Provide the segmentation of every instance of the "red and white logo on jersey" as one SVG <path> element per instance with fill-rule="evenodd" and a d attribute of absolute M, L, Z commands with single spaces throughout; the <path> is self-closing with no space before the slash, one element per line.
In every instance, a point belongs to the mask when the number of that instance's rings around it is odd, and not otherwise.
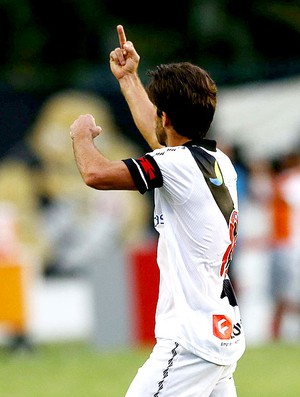
<path fill-rule="evenodd" d="M 228 317 L 224 315 L 213 315 L 213 334 L 218 338 L 224 340 L 229 340 L 231 337 L 233 328 L 231 320 Z"/>

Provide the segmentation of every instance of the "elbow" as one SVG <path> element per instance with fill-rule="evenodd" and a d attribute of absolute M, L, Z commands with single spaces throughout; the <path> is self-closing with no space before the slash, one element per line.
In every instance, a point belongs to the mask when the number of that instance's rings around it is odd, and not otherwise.
<path fill-rule="evenodd" d="M 85 184 L 89 187 L 96 189 L 101 189 L 101 176 L 100 178 L 99 174 L 91 173 L 86 173 L 82 175 L 82 179 L 83 178 Z"/>

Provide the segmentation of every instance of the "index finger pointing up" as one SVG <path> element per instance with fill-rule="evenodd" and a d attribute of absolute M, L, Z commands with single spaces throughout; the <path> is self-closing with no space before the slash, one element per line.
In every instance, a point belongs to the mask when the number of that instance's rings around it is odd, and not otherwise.
<path fill-rule="evenodd" d="M 124 29 L 122 25 L 118 25 L 117 28 L 118 36 L 119 38 L 120 48 L 123 49 L 123 47 L 127 40 L 125 34 Z"/>

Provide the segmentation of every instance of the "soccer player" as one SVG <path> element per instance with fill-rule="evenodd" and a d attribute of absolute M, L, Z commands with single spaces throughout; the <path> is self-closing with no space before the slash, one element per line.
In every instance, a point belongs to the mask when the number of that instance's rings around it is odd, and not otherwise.
<path fill-rule="evenodd" d="M 231 261 L 237 238 L 238 210 L 236 187 L 236 173 L 230 159 L 216 147 L 216 142 L 205 138 L 214 116 L 217 90 L 215 83 L 204 69 L 187 62 L 161 65 L 149 73 L 150 81 L 146 90 L 142 85 L 137 72 L 140 57 L 131 42 L 126 40 L 123 26 L 117 26 L 120 46 L 110 53 L 111 71 L 118 81 L 136 124 L 153 151 L 140 158 L 111 161 L 103 156 L 92 141 L 101 132 L 92 115 L 82 115 L 72 124 L 70 133 L 76 162 L 84 182 L 94 189 L 126 189 L 137 190 L 142 193 L 155 188 L 154 226 L 159 234 L 157 261 L 160 271 L 160 282 L 155 328 L 156 344 L 149 358 L 139 370 L 127 392 L 126 397 L 233 397 L 237 395 L 233 377 L 237 362 L 245 350 L 244 333 L 236 298 L 228 276 L 228 267 Z"/>

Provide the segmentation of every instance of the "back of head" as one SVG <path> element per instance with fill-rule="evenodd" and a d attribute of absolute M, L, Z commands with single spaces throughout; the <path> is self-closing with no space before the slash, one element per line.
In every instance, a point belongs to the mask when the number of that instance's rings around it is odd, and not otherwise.
<path fill-rule="evenodd" d="M 159 111 L 164 111 L 168 116 L 175 130 L 179 134 L 195 140 L 205 137 L 210 127 L 215 111 L 217 99 L 217 88 L 215 83 L 205 70 L 188 62 L 174 63 L 159 66 L 153 71 L 149 71 L 150 81 L 147 87 L 147 91 L 150 99 Z"/>

